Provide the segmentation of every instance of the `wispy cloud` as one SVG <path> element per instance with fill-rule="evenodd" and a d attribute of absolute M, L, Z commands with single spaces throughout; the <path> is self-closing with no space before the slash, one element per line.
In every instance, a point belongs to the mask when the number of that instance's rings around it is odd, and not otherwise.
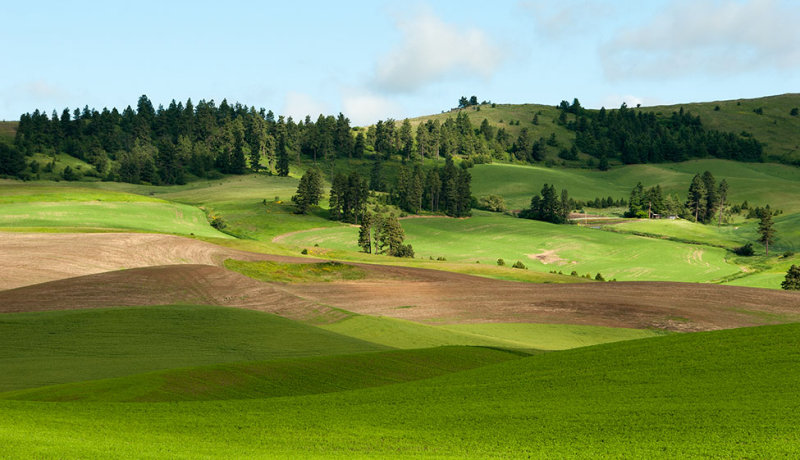
<path fill-rule="evenodd" d="M 535 30 L 539 35 L 551 39 L 564 39 L 573 38 L 577 40 L 586 40 L 587 35 L 591 34 L 597 23 L 607 20 L 616 11 L 613 4 L 599 2 L 595 0 L 528 0 L 518 3 L 522 10 L 533 18 L 535 23 Z"/>
<path fill-rule="evenodd" d="M 343 110 L 351 120 L 354 126 L 365 126 L 377 122 L 377 120 L 389 117 L 392 113 L 397 113 L 401 110 L 398 105 L 387 98 L 363 89 L 343 89 L 342 104 Z"/>
<path fill-rule="evenodd" d="M 466 75 L 487 78 L 491 77 L 503 61 L 504 54 L 501 48 L 495 45 L 483 31 L 477 28 L 464 29 L 444 22 L 428 11 L 424 11 L 415 16 L 400 20 L 397 25 L 402 34 L 402 42 L 378 62 L 374 80 L 375 86 L 381 90 L 391 92 L 412 92 L 432 83 L 456 76 Z"/>
<path fill-rule="evenodd" d="M 628 77 L 671 77 L 690 74 L 724 75 L 765 69 L 787 70 L 800 68 L 800 3 L 774 0 L 720 1 L 709 0 L 689 1 L 684 0 L 668 7 L 649 22 L 635 28 L 621 31 L 601 49 L 601 57 L 605 74 L 612 79 L 622 79 Z"/>
<path fill-rule="evenodd" d="M 304 119 L 308 114 L 314 121 L 321 114 L 329 114 L 330 112 L 326 104 L 315 99 L 310 94 L 291 91 L 286 94 L 283 113 L 284 115 L 293 117 L 297 121 Z"/>

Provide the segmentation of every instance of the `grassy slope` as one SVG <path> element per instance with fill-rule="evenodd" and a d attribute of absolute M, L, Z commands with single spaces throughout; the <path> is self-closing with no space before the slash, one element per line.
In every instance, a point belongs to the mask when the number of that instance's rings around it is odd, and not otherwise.
<path fill-rule="evenodd" d="M 424 379 L 519 358 L 525 354 L 495 349 L 474 347 L 441 347 L 430 349 L 406 350 L 279 360 L 263 362 L 251 362 L 169 370 L 118 378 L 51 386 L 0 394 L 0 399 L 43 401 L 69 401 L 144 402 L 267 398 L 336 392 Z"/>
<path fill-rule="evenodd" d="M 18 123 L 17 121 L 0 121 L 0 142 L 13 143 Z"/>
<path fill-rule="evenodd" d="M 698 247 L 672 242 L 570 226 L 556 225 L 482 212 L 475 212 L 473 217 L 466 219 L 435 218 L 431 219 L 409 219 L 402 222 L 407 241 L 413 245 L 418 257 L 445 256 L 450 260 L 469 262 L 479 261 L 483 264 L 494 264 L 498 258 L 503 258 L 509 265 L 518 259 L 535 271 L 559 270 L 569 273 L 574 269 L 580 274 L 601 272 L 607 279 L 638 280 L 710 281 L 736 273 L 739 268 L 725 262 L 725 251 L 718 248 Z M 311 245 L 316 243 L 325 247 L 356 250 L 357 228 L 333 228 L 298 234 L 286 240 L 290 243 Z M 528 256 L 553 250 L 562 261 L 546 264 Z"/>
<path fill-rule="evenodd" d="M 61 311 L 32 313 L 6 314 L 0 318 L 0 349 L 5 350 L 0 359 L 0 389 L 9 390 L 92 379 L 115 377 L 162 369 L 233 362 L 382 350 L 382 346 L 347 337 L 265 313 L 219 307 L 193 306 L 160 306 L 113 309 Z"/>
<path fill-rule="evenodd" d="M 557 189 L 566 188 L 573 198 L 587 200 L 599 197 L 628 198 L 633 187 L 641 181 L 646 188 L 660 183 L 665 192 L 676 194 L 681 200 L 685 199 L 688 188 L 693 176 L 706 170 L 710 170 L 718 181 L 726 178 L 730 188 L 729 196 L 731 201 L 738 203 L 746 200 L 755 205 L 769 204 L 788 213 L 800 212 L 800 200 L 795 199 L 800 193 L 800 168 L 774 164 L 751 164 L 720 160 L 694 160 L 688 162 L 672 164 L 636 165 L 614 168 L 605 172 L 591 170 L 546 168 L 542 167 L 495 164 L 487 165 L 477 165 L 471 170 L 473 195 L 482 196 L 492 193 L 502 195 L 510 208 L 519 209 L 528 207 L 532 196 L 539 193 L 544 183 L 554 184 Z"/>
<path fill-rule="evenodd" d="M 381 458 L 418 455 L 461 458 L 518 457 L 553 458 L 578 457 L 685 458 L 702 457 L 735 458 L 772 458 L 800 456 L 800 416 L 796 377 L 800 367 L 800 354 L 796 346 L 800 325 L 783 325 L 661 337 L 550 353 L 421 381 L 339 393 L 263 400 L 196 402 L 163 404 L 47 403 L 6 401 L 0 403 L 0 453 L 5 457 L 149 457 L 194 458 L 208 456 L 245 457 L 327 457 L 336 456 Z"/>
<path fill-rule="evenodd" d="M 362 279 L 367 275 L 364 270 L 356 266 L 333 262 L 301 264 L 280 263 L 267 261 L 251 262 L 229 259 L 224 262 L 224 267 L 261 281 L 276 282 L 324 282 Z"/>
<path fill-rule="evenodd" d="M 643 330 L 589 326 L 541 324 L 500 323 L 437 326 L 427 325 L 393 318 L 356 315 L 336 323 L 320 326 L 328 330 L 367 341 L 397 348 L 416 348 L 453 345 L 487 346 L 531 350 L 558 350 L 599 344 L 613 341 L 628 340 L 656 336 L 659 332 Z"/>
<path fill-rule="evenodd" d="M 207 237 L 230 238 L 210 226 L 204 214 L 196 207 L 118 191 L 72 183 L 0 181 L 0 228 L 33 229 L 66 227 L 72 229 L 114 229 L 170 233 Z"/>

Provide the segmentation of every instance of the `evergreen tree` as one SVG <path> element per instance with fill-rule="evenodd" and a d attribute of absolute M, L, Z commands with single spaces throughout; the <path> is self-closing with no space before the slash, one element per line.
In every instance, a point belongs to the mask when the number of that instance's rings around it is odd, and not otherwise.
<path fill-rule="evenodd" d="M 318 205 L 322 194 L 322 174 L 315 168 L 311 168 L 304 173 L 300 180 L 296 194 L 291 198 L 295 204 L 297 209 L 297 213 L 302 214 L 306 214 L 311 206 Z"/>
<path fill-rule="evenodd" d="M 702 178 L 706 192 L 706 201 L 705 212 L 702 219 L 703 223 L 708 223 L 713 217 L 716 212 L 718 205 L 718 198 L 716 181 L 713 175 L 710 171 L 705 171 L 702 176 Z"/>
<path fill-rule="evenodd" d="M 372 215 L 368 212 L 365 212 L 362 217 L 361 225 L 359 229 L 358 244 L 362 251 L 366 253 L 372 253 L 372 238 L 371 233 L 373 221 Z"/>
<path fill-rule="evenodd" d="M 760 220 L 758 227 L 759 239 L 758 241 L 765 245 L 765 253 L 767 257 L 769 254 L 769 244 L 774 241 L 776 231 L 773 226 L 772 215 L 771 210 L 767 209 L 761 213 Z"/>
<path fill-rule="evenodd" d="M 23 154 L 13 146 L 8 145 L 0 141 L 0 174 L 14 176 L 18 176 L 25 168 L 25 160 Z"/>
<path fill-rule="evenodd" d="M 787 272 L 785 279 L 781 285 L 782 289 L 787 290 L 800 290 L 800 266 L 795 265 L 793 264 Z"/>
<path fill-rule="evenodd" d="M 363 158 L 366 148 L 366 140 L 365 136 L 363 132 L 359 131 L 355 138 L 355 142 L 353 152 L 353 156 L 356 158 Z"/>
<path fill-rule="evenodd" d="M 696 174 L 693 179 L 689 189 L 686 205 L 687 208 L 693 212 L 695 222 L 699 222 L 705 214 L 707 205 L 706 196 L 707 192 L 705 188 L 705 183 L 700 175 Z"/>
<path fill-rule="evenodd" d="M 382 160 L 380 155 L 375 155 L 371 171 L 370 180 L 370 189 L 376 191 L 384 191 L 385 189 L 382 173 Z"/>
<path fill-rule="evenodd" d="M 287 145 L 286 136 L 284 133 L 281 133 L 278 139 L 277 144 L 277 165 L 276 167 L 278 176 L 285 177 L 289 176 L 289 154 Z"/>
<path fill-rule="evenodd" d="M 727 183 L 724 178 L 720 183 L 717 192 L 719 202 L 718 213 L 718 226 L 721 225 L 722 217 L 726 202 L 729 188 Z"/>

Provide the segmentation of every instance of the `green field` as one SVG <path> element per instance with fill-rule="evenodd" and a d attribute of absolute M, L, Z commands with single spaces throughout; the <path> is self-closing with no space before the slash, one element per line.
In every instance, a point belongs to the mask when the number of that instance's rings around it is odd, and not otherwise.
<path fill-rule="evenodd" d="M 5 351 L 0 357 L 0 391 L 87 380 L 122 376 L 161 369 L 306 356 L 341 354 L 382 350 L 386 347 L 344 336 L 276 316 L 254 311 L 204 306 L 156 306 L 107 309 L 4 314 L 0 318 L 0 348 Z"/>
<path fill-rule="evenodd" d="M 39 401 L 71 401 L 142 402 L 246 399 L 255 399 L 337 392 L 392 384 L 429 378 L 519 358 L 527 354 L 488 348 L 472 347 L 441 347 L 429 349 L 407 350 L 284 359 L 262 362 L 250 362 L 167 370 L 118 378 L 49 386 L 0 394 L 0 399 Z"/>
<path fill-rule="evenodd" d="M 800 355 L 796 346 L 800 325 L 784 325 L 652 338 L 548 353 L 418 381 L 336 393 L 262 399 L 159 403 L 51 403 L 20 401 L 0 401 L 0 453 L 5 458 L 34 457 L 100 457 L 109 458 L 152 457 L 193 458 L 215 456 L 261 458 L 369 457 L 374 458 L 419 456 L 449 458 L 527 457 L 542 458 L 589 457 L 674 458 L 771 458 L 800 456 L 798 397 L 795 378 L 800 367 Z"/>
<path fill-rule="evenodd" d="M 292 263 L 282 263 L 266 261 L 252 262 L 229 259 L 224 262 L 224 267 L 261 281 L 276 282 L 324 282 L 361 279 L 366 276 L 366 272 L 358 267 L 333 261 L 327 262 L 302 264 Z"/>
<path fill-rule="evenodd" d="M 740 268 L 726 262 L 726 251 L 719 248 L 693 246 L 675 242 L 621 234 L 566 225 L 557 225 L 477 211 L 468 219 L 435 218 L 402 220 L 402 224 L 406 234 L 406 241 L 413 245 L 417 257 L 427 258 L 443 256 L 453 261 L 487 264 L 494 264 L 498 258 L 503 258 L 509 265 L 518 260 L 533 270 L 542 271 L 558 270 L 568 274 L 575 269 L 580 275 L 602 273 L 606 279 L 629 280 L 662 280 L 704 282 L 720 279 L 738 272 Z M 357 228 L 339 227 L 295 234 L 284 240 L 289 244 L 326 247 L 356 251 Z M 543 254 L 547 256 L 542 262 L 534 256 Z"/>
<path fill-rule="evenodd" d="M 657 331 L 591 326 L 521 323 L 497 323 L 442 325 L 438 326 L 422 324 L 394 318 L 356 315 L 338 322 L 319 327 L 344 335 L 375 343 L 402 349 L 460 345 L 483 346 L 525 350 L 529 352 L 540 350 L 561 350 L 610 342 L 651 337 L 662 334 Z"/>
<path fill-rule="evenodd" d="M 800 212 L 800 201 L 795 197 L 800 196 L 800 168 L 783 165 L 742 163 L 724 160 L 694 160 L 681 163 L 672 163 L 622 166 L 604 172 L 594 170 L 566 169 L 500 164 L 477 165 L 471 169 L 473 195 L 477 197 L 492 194 L 502 195 L 510 209 L 521 209 L 529 207 L 532 195 L 539 193 L 544 183 L 553 184 L 558 190 L 566 188 L 572 198 L 583 200 L 590 200 L 598 197 L 629 198 L 631 190 L 639 181 L 647 188 L 659 184 L 666 193 L 674 193 L 681 201 L 685 200 L 688 188 L 694 174 L 711 171 L 718 182 L 725 178 L 730 186 L 729 198 L 731 202 L 740 203 L 746 200 L 752 205 L 764 206 L 768 204 L 787 213 Z"/>

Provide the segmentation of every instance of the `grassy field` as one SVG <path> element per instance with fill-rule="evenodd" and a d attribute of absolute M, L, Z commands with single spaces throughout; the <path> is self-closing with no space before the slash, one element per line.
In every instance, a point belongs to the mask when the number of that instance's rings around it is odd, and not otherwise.
<path fill-rule="evenodd" d="M 224 262 L 224 267 L 261 281 L 276 282 L 324 282 L 361 279 L 366 276 L 366 272 L 358 267 L 337 262 L 329 262 L 302 264 L 291 263 L 282 263 L 266 261 L 252 262 L 229 259 Z"/>
<path fill-rule="evenodd" d="M 560 350 L 617 341 L 652 337 L 661 334 L 656 331 L 591 326 L 518 323 L 463 324 L 439 326 L 427 325 L 393 318 L 356 315 L 338 322 L 320 327 L 340 334 L 371 342 L 402 349 L 457 345 L 485 346 L 527 350 L 531 352 L 537 350 Z"/>
<path fill-rule="evenodd" d="M 13 143 L 18 123 L 17 121 L 0 121 L 0 142 Z"/>
<path fill-rule="evenodd" d="M 522 353 L 479 347 L 440 347 L 431 349 L 404 350 L 277 360 L 262 362 L 251 362 L 168 370 L 125 377 L 50 386 L 0 394 L 0 399 L 39 401 L 71 401 L 142 402 L 246 399 L 282 397 L 337 392 L 393 384 L 434 377 L 527 356 Z"/>
<path fill-rule="evenodd" d="M 318 458 L 335 456 L 381 458 L 420 456 L 447 458 L 524 457 L 528 458 L 603 457 L 660 458 L 771 458 L 800 456 L 798 397 L 795 377 L 800 367 L 800 355 L 796 346 L 800 325 L 785 325 L 650 338 L 544 354 L 418 381 L 336 393 L 264 399 L 186 402 L 166 404 L 0 402 L 0 453 L 4 458 L 35 457 L 98 457 L 109 458 L 152 457 L 193 458 L 215 456 L 259 458 L 290 457 Z"/>
<path fill-rule="evenodd" d="M 606 172 L 592 170 L 547 168 L 543 167 L 500 164 L 477 165 L 471 169 L 473 195 L 477 197 L 492 194 L 502 195 L 510 209 L 529 208 L 531 196 L 540 192 L 544 183 L 553 184 L 558 190 L 566 188 L 574 199 L 589 200 L 598 197 L 629 198 L 631 190 L 639 181 L 647 188 L 660 184 L 665 193 L 674 193 L 681 201 L 685 200 L 688 188 L 694 175 L 708 170 L 712 172 L 718 182 L 725 178 L 730 185 L 729 199 L 736 204 L 746 200 L 751 204 L 763 206 L 769 204 L 774 208 L 781 208 L 787 213 L 800 212 L 800 201 L 795 198 L 800 195 L 800 168 L 774 164 L 759 164 L 741 163 L 724 160 L 695 160 L 681 163 L 645 165 L 632 165 L 614 168 Z"/>
<path fill-rule="evenodd" d="M 0 358 L 0 390 L 10 390 L 83 380 L 117 377 L 161 369 L 269 359 L 375 351 L 386 348 L 265 313 L 221 307 L 193 306 L 157 306 L 128 308 L 4 314 L 0 319 L 0 348 L 5 351 Z"/>
<path fill-rule="evenodd" d="M 606 279 L 631 280 L 663 280 L 705 282 L 723 278 L 738 272 L 739 268 L 725 261 L 726 251 L 718 248 L 692 246 L 680 243 L 564 225 L 557 225 L 477 211 L 468 219 L 433 218 L 403 220 L 402 224 L 406 234 L 406 241 L 412 244 L 418 257 L 445 257 L 450 261 L 493 264 L 501 257 L 509 265 L 518 260 L 533 270 L 542 271 L 558 270 L 568 274 L 574 270 L 580 275 L 601 273 Z M 285 241 L 290 244 L 327 247 L 356 251 L 357 228 L 340 227 L 301 233 L 288 237 Z"/>

